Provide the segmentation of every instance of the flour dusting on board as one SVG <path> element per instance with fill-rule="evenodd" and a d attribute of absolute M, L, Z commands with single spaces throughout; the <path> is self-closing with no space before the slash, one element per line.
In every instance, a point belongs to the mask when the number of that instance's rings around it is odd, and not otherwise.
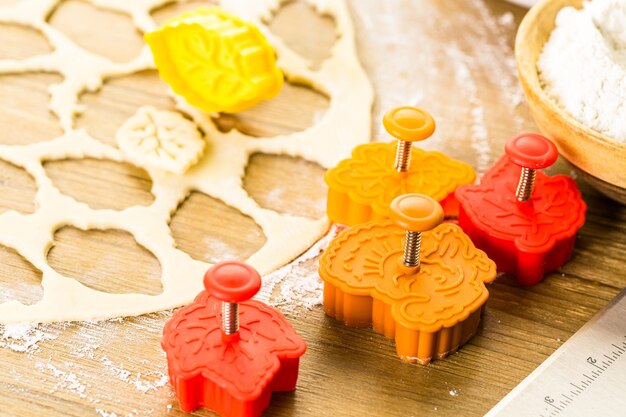
<path fill-rule="evenodd" d="M 100 417 L 118 417 L 118 415 L 116 413 L 112 412 L 111 413 L 107 412 L 104 410 L 98 408 L 97 407 L 96 412 Z"/>
<path fill-rule="evenodd" d="M 307 251 L 293 262 L 263 278 L 263 286 L 256 298 L 285 310 L 293 312 L 300 308 L 310 309 L 322 303 L 323 284 L 317 272 L 317 261 L 320 254 L 345 226 L 333 225 L 325 236 Z"/>
<path fill-rule="evenodd" d="M 171 310 L 138 317 L 92 322 L 38 324 L 17 324 L 0 326 L 0 354 L 6 356 L 4 351 L 23 353 L 28 355 L 23 363 L 11 369 L 9 383 L 4 382 L 5 392 L 21 393 L 29 386 L 35 384 L 50 394 L 62 393 L 94 405 L 94 415 L 104 416 L 131 417 L 152 415 L 158 407 L 163 415 L 173 400 L 172 393 L 168 386 L 167 365 L 159 343 L 163 325 L 171 316 Z M 150 395 L 150 400 L 140 400 L 153 405 L 149 408 L 139 410 L 127 407 L 127 398 Z"/>
<path fill-rule="evenodd" d="M 31 352 L 39 348 L 39 343 L 43 341 L 56 339 L 58 332 L 51 331 L 42 325 L 27 323 L 19 323 L 17 324 L 12 324 L 0 325 L 0 348 L 7 348 L 16 352 Z"/>
<path fill-rule="evenodd" d="M 432 114 L 437 123 L 435 135 L 417 145 L 422 149 L 443 151 L 453 158 L 471 162 L 476 168 L 478 174 L 482 174 L 500 154 L 505 141 L 527 126 L 527 120 L 519 115 L 518 107 L 523 103 L 523 94 L 516 72 L 512 44 L 516 29 L 515 17 L 510 11 L 498 15 L 482 0 L 458 1 L 458 19 L 450 19 L 445 8 L 430 0 L 413 0 L 412 7 L 428 18 L 415 22 L 411 13 L 398 13 L 398 1 L 362 0 L 368 7 L 352 7 L 363 47 L 358 51 L 369 73 L 377 93 L 372 127 L 375 140 L 387 141 L 391 139 L 380 122 L 385 111 L 399 105 L 420 105 Z M 507 131 L 493 129 L 504 115 L 508 120 Z M 468 154 L 457 142 L 469 141 L 474 152 Z M 463 30 L 464 36 L 458 36 L 458 30 Z M 446 39 L 445 45 L 435 39 Z M 393 66 L 381 64 L 393 61 Z"/>

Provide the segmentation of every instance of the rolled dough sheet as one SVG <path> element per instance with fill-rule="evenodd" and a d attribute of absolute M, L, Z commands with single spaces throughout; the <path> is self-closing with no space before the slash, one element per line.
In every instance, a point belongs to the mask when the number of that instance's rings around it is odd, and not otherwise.
<path fill-rule="evenodd" d="M 266 244 L 247 261 L 265 275 L 292 260 L 322 236 L 329 226 L 326 219 L 315 220 L 282 214 L 261 207 L 242 189 L 242 180 L 250 155 L 256 152 L 297 156 L 330 167 L 349 155 L 353 147 L 370 140 L 370 114 L 374 92 L 356 54 L 353 25 L 344 0 L 312 0 L 308 2 L 320 13 L 330 15 L 335 19 L 338 35 L 331 56 L 314 72 L 307 61 L 295 53 L 269 31 L 265 23 L 280 6 L 278 0 L 222 0 L 220 6 L 246 19 L 257 22 L 277 51 L 279 64 L 288 78 L 307 83 L 330 97 L 330 106 L 321 120 L 307 130 L 271 138 L 253 138 L 236 131 L 221 133 L 208 116 L 188 106 L 178 97 L 177 104 L 206 134 L 207 145 L 203 157 L 184 174 L 175 174 L 144 158 L 130 157 L 119 149 L 100 142 L 74 127 L 75 116 L 80 110 L 79 96 L 86 91 L 97 91 L 106 79 L 155 68 L 147 46 L 137 58 L 128 63 L 119 64 L 79 48 L 62 33 L 46 23 L 46 18 L 61 0 L 23 0 L 13 6 L 0 8 L 0 23 L 16 23 L 36 28 L 48 39 L 53 48 L 52 53 L 23 60 L 0 60 L 0 73 L 57 72 L 64 77 L 62 83 L 50 87 L 50 108 L 59 118 L 64 134 L 52 140 L 25 146 L 0 145 L 0 158 L 23 168 L 33 176 L 38 186 L 36 197 L 37 211 L 29 216 L 12 211 L 0 214 L 0 243 L 16 250 L 42 272 L 43 297 L 37 304 L 25 305 L 13 300 L 0 305 L 0 323 L 90 320 L 135 315 L 171 308 L 188 303 L 202 288 L 202 276 L 210 264 L 194 260 L 176 247 L 167 223 L 178 205 L 193 189 L 218 199 L 251 217 L 259 224 L 267 238 Z M 94 290 L 53 270 L 45 260 L 56 230 L 66 224 L 82 229 L 120 229 L 130 232 L 137 242 L 153 253 L 161 264 L 163 293 L 153 296 L 138 294 L 111 294 Z M 42 165 L 42 161 L 63 159 L 71 156 L 133 162 L 145 169 L 152 177 L 155 200 L 150 206 L 135 206 L 122 210 L 96 210 L 61 193 L 47 176 Z M 96 6 L 129 14 L 140 31 L 145 33 L 156 28 L 149 12 L 165 4 L 170 0 L 93 0 Z"/>

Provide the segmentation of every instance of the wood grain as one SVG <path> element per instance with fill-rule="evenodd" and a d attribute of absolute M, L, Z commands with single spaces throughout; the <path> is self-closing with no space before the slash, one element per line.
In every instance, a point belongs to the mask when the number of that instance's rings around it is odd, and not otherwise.
<path fill-rule="evenodd" d="M 478 334 L 454 356 L 427 366 L 410 365 L 396 358 L 393 342 L 370 330 L 349 328 L 324 315 L 320 307 L 305 311 L 281 307 L 308 344 L 296 393 L 276 394 L 265 416 L 481 416 L 626 285 L 626 210 L 580 182 L 589 209 L 587 221 L 579 235 L 571 261 L 533 288 L 520 288 L 510 276 L 501 276 L 490 288 L 491 295 Z M 419 104 L 431 109 L 438 122 L 437 138 L 425 145 L 476 165 L 494 162 L 501 154 L 504 141 L 521 130 L 536 130 L 524 102 L 512 107 L 505 99 L 512 89 L 513 67 L 508 65 L 514 32 L 524 10 L 493 0 L 456 1 L 452 0 L 392 1 L 364 0 L 349 2 L 357 29 L 359 53 L 377 92 L 373 124 L 374 138 L 388 140 L 379 124 L 380 114 L 390 105 Z M 24 354 L 5 347 L 13 340 L 0 338 L 0 399 L 0 416 L 183 416 L 169 387 L 161 380 L 167 368 L 159 345 L 161 330 L 171 311 L 137 317 L 96 323 L 60 323 L 38 327 L 39 348 Z M 58 231 L 49 258 L 55 268 L 106 291 L 159 291 L 154 285 L 159 272 L 158 264 L 124 232 L 81 231 L 70 227 Z M 224 254 L 246 257 L 265 239 L 250 219 L 203 194 L 193 193 L 172 217 L 171 228 L 178 246 L 197 259 L 217 260 Z M 303 213 L 314 218 L 323 214 L 325 192 L 321 167 L 292 158 L 257 155 L 252 157 L 243 180 L 246 189 L 260 205 L 288 213 Z M 61 191 L 97 207 L 149 204 L 149 177 L 127 164 L 87 161 L 48 162 L 46 168 Z M 99 92 L 86 94 L 80 99 L 87 109 L 76 123 L 98 139 L 114 145 L 115 130 L 143 104 L 172 108 L 164 85 L 153 71 L 109 80 Z M 46 110 L 46 87 L 52 80 L 45 75 L 0 76 L 0 143 L 28 143 L 53 137 L 58 126 Z M 292 96 L 289 88 L 274 101 L 243 115 L 219 117 L 232 122 L 230 126 L 263 136 L 306 128 L 327 103 L 313 92 Z M 298 3 L 284 8 L 271 29 L 288 37 L 293 48 L 320 63 L 328 53 L 328 40 L 336 37 L 330 21 L 312 15 L 308 7 Z M 132 56 L 136 34 L 120 17 L 103 13 L 77 1 L 69 1 L 56 25 L 84 23 L 84 13 L 120 29 L 115 38 L 85 35 L 85 48 L 122 57 Z M 39 272 L 9 249 L 0 248 L 0 286 L 3 295 L 34 303 L 41 294 Z M 22 170 L 2 163 L 0 205 L 6 209 L 31 211 L 35 185 Z M 188 6 L 173 5 L 155 12 L 160 21 Z M 570 172 L 572 168 L 562 161 L 551 172 Z M 20 43 L 24 34 L 18 31 L 6 39 Z M 214 415 L 203 409 L 191 415 Z M 125 277 L 134 277 L 132 285 L 123 282 Z M 420 62 L 436 63 L 436 68 L 428 67 Z M 304 266 L 314 270 L 315 260 Z M 502 73 L 495 78 L 492 66 Z"/>
<path fill-rule="evenodd" d="M 48 20 L 51 25 L 61 31 L 79 46 L 89 51 L 106 57 L 116 62 L 128 62 L 138 55 L 143 44 L 141 33 L 134 28 L 130 17 L 120 13 L 96 9 L 86 2 L 78 0 L 63 0 L 53 12 Z"/>

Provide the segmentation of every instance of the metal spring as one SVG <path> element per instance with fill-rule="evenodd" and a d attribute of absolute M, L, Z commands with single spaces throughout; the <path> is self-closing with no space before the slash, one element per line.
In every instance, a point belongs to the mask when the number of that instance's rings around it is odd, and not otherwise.
<path fill-rule="evenodd" d="M 533 169 L 522 167 L 520 178 L 516 192 L 517 200 L 520 201 L 527 201 L 530 197 L 532 192 L 536 177 L 536 171 Z"/>
<path fill-rule="evenodd" d="M 421 232 L 406 231 L 406 237 L 404 249 L 403 260 L 404 265 L 411 267 L 419 267 L 420 263 Z"/>
<path fill-rule="evenodd" d="M 396 156 L 395 163 L 396 170 L 399 172 L 406 172 L 410 166 L 411 156 L 411 142 L 404 141 L 398 140 Z"/>
<path fill-rule="evenodd" d="M 234 303 L 222 302 L 222 329 L 225 335 L 229 335 L 236 334 L 239 330 L 239 321 L 238 304 Z"/>

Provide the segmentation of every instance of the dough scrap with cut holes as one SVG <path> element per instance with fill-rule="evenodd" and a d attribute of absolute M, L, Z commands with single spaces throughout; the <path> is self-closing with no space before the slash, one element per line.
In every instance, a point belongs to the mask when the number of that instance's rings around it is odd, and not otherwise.
<path fill-rule="evenodd" d="M 98 91 L 104 80 L 155 68 L 147 45 L 136 58 L 126 63 L 116 63 L 80 48 L 45 21 L 61 0 L 23 0 L 14 5 L 0 8 L 0 23 L 17 23 L 37 29 L 51 42 L 54 52 L 21 60 L 0 60 L 0 73 L 59 72 L 65 79 L 51 88 L 50 110 L 59 118 L 64 134 L 52 140 L 25 146 L 0 145 L 0 158 L 25 169 L 37 181 L 36 212 L 28 216 L 10 210 L 0 215 L 0 244 L 13 248 L 42 272 L 43 298 L 36 304 L 24 305 L 15 300 L 0 304 L 0 323 L 99 319 L 140 314 L 188 304 L 202 288 L 202 277 L 209 265 L 193 259 L 175 246 L 168 224 L 172 212 L 193 189 L 222 201 L 254 219 L 267 237 L 266 244 L 247 260 L 264 275 L 289 262 L 322 236 L 328 227 L 327 219 L 313 220 L 298 216 L 284 215 L 261 207 L 242 189 L 242 178 L 250 155 L 258 152 L 302 157 L 328 167 L 349 156 L 353 147 L 369 141 L 373 90 L 356 54 L 353 27 L 345 0 L 309 0 L 310 4 L 320 13 L 330 15 L 336 22 L 338 36 L 330 57 L 314 72 L 307 61 L 289 49 L 264 24 L 280 6 L 279 0 L 222 0 L 220 5 L 228 11 L 258 24 L 277 51 L 279 65 L 288 79 L 303 82 L 330 97 L 330 107 L 318 123 L 304 131 L 268 138 L 254 138 L 235 131 L 221 134 L 208 115 L 188 106 L 180 98 L 176 98 L 178 109 L 188 114 L 205 135 L 207 152 L 186 175 L 173 175 L 145 161 L 134 160 L 138 165 L 147 170 L 153 181 L 154 202 L 148 206 L 135 206 L 122 210 L 94 210 L 59 191 L 45 174 L 42 161 L 72 156 L 127 161 L 132 159 L 121 150 L 94 139 L 83 130 L 74 129 L 75 115 L 81 111 L 79 96 L 86 91 Z M 111 294 L 93 290 L 53 270 L 46 261 L 46 254 L 52 243 L 54 231 L 63 225 L 72 225 L 85 229 L 120 229 L 130 232 L 138 243 L 154 254 L 161 264 L 163 293 L 152 296 L 141 294 Z M 97 7 L 129 14 L 138 30 L 144 33 L 156 28 L 150 13 L 171 0 L 93 0 Z M 260 298 L 269 297 L 262 289 Z"/>

